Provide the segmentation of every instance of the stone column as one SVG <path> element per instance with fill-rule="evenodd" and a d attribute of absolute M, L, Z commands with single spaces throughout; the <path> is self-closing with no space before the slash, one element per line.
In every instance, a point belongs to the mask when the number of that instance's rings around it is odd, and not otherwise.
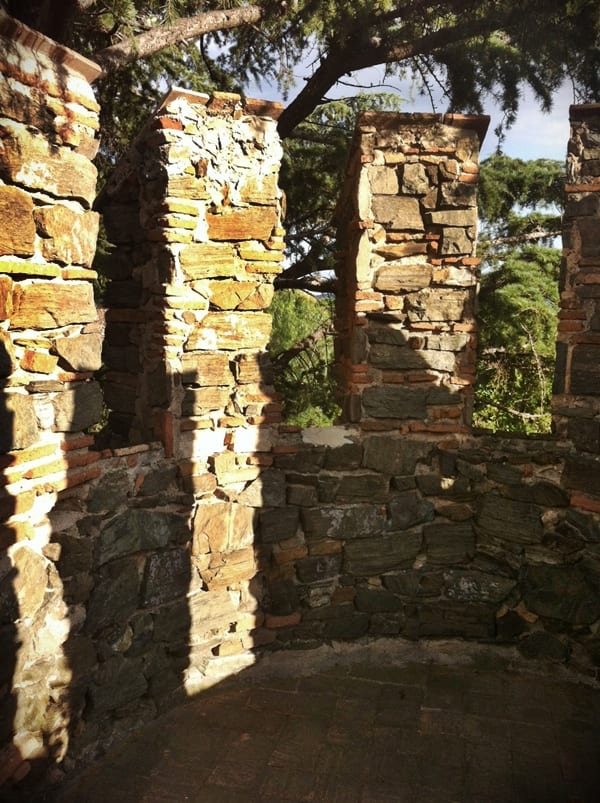
<path fill-rule="evenodd" d="M 338 271 L 338 356 L 346 421 L 359 423 L 364 430 L 399 430 L 407 432 L 463 432 L 470 424 L 476 353 L 475 306 L 479 261 L 475 256 L 477 224 L 476 198 L 479 167 L 479 149 L 490 118 L 455 115 L 380 113 L 368 112 L 360 115 L 349 162 L 346 186 L 337 209 L 342 250 Z"/>
<path fill-rule="evenodd" d="M 99 420 L 102 411 L 101 392 L 92 372 L 100 367 L 101 337 L 93 290 L 96 273 L 92 270 L 99 216 L 91 210 L 96 188 L 96 169 L 92 163 L 98 147 L 98 108 L 90 84 L 101 72 L 95 64 L 0 13 L 0 385 L 0 619 L 2 647 L 0 685 L 0 784 L 19 781 L 30 769 L 30 761 L 51 754 L 60 760 L 66 748 L 69 717 L 67 691 L 71 675 L 61 650 L 69 632 L 69 619 L 56 566 L 57 544 L 51 543 L 50 513 L 60 492 L 84 482 L 95 474 L 98 455 L 87 451 L 93 439 L 81 432 Z"/>
<path fill-rule="evenodd" d="M 600 104 L 574 105 L 570 109 L 571 130 L 567 158 L 566 202 L 563 229 L 563 254 L 560 284 L 560 303 L 553 408 L 555 430 L 560 436 L 571 439 L 577 448 L 585 452 L 596 454 L 600 453 Z"/>
<path fill-rule="evenodd" d="M 222 482 L 243 482 L 256 477 L 260 468 L 247 462 L 251 454 L 268 451 L 281 412 L 270 383 L 265 353 L 271 330 L 270 306 L 275 275 L 281 270 L 284 246 L 277 182 L 281 151 L 275 123 L 281 107 L 267 102 L 243 100 L 236 94 L 219 93 L 209 96 L 173 88 L 140 136 L 98 201 L 110 240 L 117 245 L 108 269 L 112 278 L 107 293 L 107 328 L 104 355 L 107 370 L 105 392 L 114 428 L 131 442 L 160 438 L 168 453 L 182 459 L 191 478 L 204 476 L 209 466 Z M 190 480 L 196 486 L 206 480 Z"/>

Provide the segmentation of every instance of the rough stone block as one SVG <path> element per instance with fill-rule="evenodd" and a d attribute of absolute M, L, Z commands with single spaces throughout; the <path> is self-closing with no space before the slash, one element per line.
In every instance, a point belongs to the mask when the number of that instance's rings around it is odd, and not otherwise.
<path fill-rule="evenodd" d="M 469 255 L 473 253 L 475 245 L 474 239 L 469 236 L 468 231 L 462 228 L 456 228 L 446 227 L 443 232 L 440 247 L 440 254 L 445 255 Z"/>
<path fill-rule="evenodd" d="M 274 229 L 278 224 L 278 214 L 275 206 L 251 206 L 240 208 L 229 207 L 223 214 L 207 214 L 206 218 L 208 225 L 208 236 L 210 240 L 220 241 L 269 240 Z"/>
<path fill-rule="evenodd" d="M 424 527 L 424 534 L 425 548 L 428 562 L 441 565 L 462 563 L 470 560 L 475 555 L 475 537 L 471 523 L 449 524 L 441 523 L 439 524 L 431 524 Z"/>
<path fill-rule="evenodd" d="M 294 537 L 297 532 L 299 524 L 299 512 L 297 508 L 293 507 L 285 507 L 271 510 L 262 511 L 260 514 L 260 537 L 263 543 L 269 544 L 274 543 Z"/>
<path fill-rule="evenodd" d="M 392 230 L 401 230 L 420 231 L 424 230 L 424 225 L 420 210 L 419 203 L 416 198 L 381 195 L 373 197 L 372 204 L 375 221 L 384 225 Z"/>
<path fill-rule="evenodd" d="M 477 532 L 483 538 L 490 536 L 497 540 L 520 544 L 533 544 L 541 542 L 543 535 L 543 528 L 541 520 L 542 509 L 530 503 L 507 499 L 495 493 L 486 493 L 480 500 L 480 507 L 477 519 Z"/>
<path fill-rule="evenodd" d="M 321 555 L 313 557 L 306 557 L 296 562 L 296 569 L 299 581 L 303 583 L 317 583 L 334 578 L 340 573 L 341 565 L 341 555 Z"/>
<path fill-rule="evenodd" d="M 230 399 L 231 393 L 230 388 L 210 387 L 203 388 L 187 388 L 182 403 L 181 410 L 182 416 L 191 416 L 202 415 L 208 412 L 218 410 L 224 410 Z"/>
<path fill-rule="evenodd" d="M 600 345 L 592 344 L 579 344 L 574 346 L 571 359 L 570 388 L 570 392 L 574 394 L 589 395 L 600 395 Z"/>
<path fill-rule="evenodd" d="M 116 709 L 143 696 L 148 686 L 143 670 L 143 658 L 128 659 L 121 656 L 113 656 L 100 665 L 95 677 L 95 681 L 90 688 L 90 696 L 94 710 L 98 713 Z"/>
<path fill-rule="evenodd" d="M 368 166 L 368 171 L 369 179 L 372 193 L 376 195 L 378 194 L 387 195 L 397 195 L 399 188 L 398 175 L 395 168 L 384 166 Z"/>
<path fill-rule="evenodd" d="M 0 219 L 2 223 L 0 230 L 0 255 L 30 256 L 34 253 L 35 243 L 35 226 L 33 218 L 33 202 L 29 194 L 16 187 L 6 186 L 0 186 Z"/>
<path fill-rule="evenodd" d="M 274 287 L 269 283 L 219 280 L 209 282 L 210 303 L 214 308 L 222 310 L 261 310 L 269 307 L 273 297 Z"/>
<path fill-rule="evenodd" d="M 94 258 L 99 224 L 99 214 L 90 210 L 80 213 L 62 204 L 48 207 L 43 207 L 36 209 L 35 216 L 38 232 L 41 236 L 41 245 L 42 253 L 47 261 L 56 261 L 63 264 L 76 264 L 90 267 Z"/>
<path fill-rule="evenodd" d="M 388 502 L 389 521 L 391 529 L 398 530 L 406 530 L 418 524 L 424 523 L 433 520 L 435 513 L 434 506 L 429 502 L 421 498 L 420 494 L 414 491 L 407 491 L 407 492 L 396 494 L 391 497 Z"/>
<path fill-rule="evenodd" d="M 100 574 L 91 595 L 85 624 L 86 632 L 93 635 L 103 628 L 112 625 L 118 626 L 124 624 L 139 607 L 139 596 L 141 581 L 136 558 L 125 558 L 111 563 Z"/>
<path fill-rule="evenodd" d="M 383 580 L 384 587 L 388 589 L 392 592 L 408 598 L 431 597 L 436 597 L 440 595 L 444 586 L 444 574 L 440 571 L 434 572 L 411 569 L 384 575 Z"/>
<path fill-rule="evenodd" d="M 144 607 L 152 607 L 164 604 L 181 597 L 185 597 L 189 591 L 191 574 L 190 556 L 187 550 L 181 549 L 153 552 L 146 561 L 141 600 Z"/>
<path fill-rule="evenodd" d="M 417 162 L 405 164 L 402 170 L 402 175 L 401 192 L 410 195 L 426 195 L 430 190 L 430 183 L 428 173 L 425 165 Z"/>
<path fill-rule="evenodd" d="M 194 280 L 204 278 L 233 276 L 241 272 L 242 264 L 233 245 L 229 243 L 192 243 L 183 247 L 180 252 L 180 264 L 186 278 Z"/>
<path fill-rule="evenodd" d="M 400 439 L 393 439 L 388 436 L 374 435 L 366 438 L 364 442 L 364 463 L 365 467 L 391 475 L 407 475 L 414 474 L 417 463 L 427 461 L 433 449 L 433 444 L 404 438 Z"/>
<path fill-rule="evenodd" d="M 265 313 L 239 312 L 210 312 L 203 318 L 202 322 L 190 336 L 185 346 L 185 351 L 202 350 L 221 350 L 264 349 L 269 341 L 271 332 L 271 316 Z"/>
<path fill-rule="evenodd" d="M 182 355 L 181 361 L 182 369 L 182 382 L 187 385 L 197 385 L 201 387 L 213 386 L 225 386 L 229 387 L 233 385 L 234 379 L 228 355 L 221 353 L 189 352 Z"/>
<path fill-rule="evenodd" d="M 191 537 L 189 528 L 184 517 L 171 512 L 140 508 L 132 508 L 110 519 L 101 531 L 98 542 L 97 553 L 97 564 L 101 565 L 123 555 L 166 547 L 170 543 L 182 543 Z"/>
<path fill-rule="evenodd" d="M 337 507 L 331 506 L 303 509 L 301 513 L 302 522 L 307 538 L 318 540 L 326 538 L 341 539 L 368 538 L 383 531 L 386 527 L 386 520 L 385 511 L 380 505 L 366 505 L 362 504 L 349 507 Z"/>
<path fill-rule="evenodd" d="M 476 570 L 449 570 L 444 573 L 445 594 L 448 598 L 468 602 L 481 602 L 498 604 L 506 598 L 516 585 L 517 580 Z"/>
<path fill-rule="evenodd" d="M 30 284 L 14 286 L 13 296 L 14 311 L 11 317 L 11 328 L 16 329 L 26 328 L 41 329 L 49 329 L 70 324 L 95 321 L 97 317 L 91 282 L 75 282 L 53 283 L 40 281 Z"/>
<path fill-rule="evenodd" d="M 53 347 L 63 365 L 72 371 L 79 372 L 97 371 L 102 366 L 102 337 L 98 334 L 91 333 L 67 338 L 60 338 L 54 341 Z"/>
<path fill-rule="evenodd" d="M 35 190 L 41 190 L 59 198 L 71 198 L 80 200 L 90 208 L 95 196 L 97 169 L 88 159 L 68 148 L 51 146 L 42 135 L 32 134 L 23 124 L 4 120 L 0 126 L 0 135 L 3 145 L 0 155 L 0 177 L 8 183 L 13 183 Z"/>
<path fill-rule="evenodd" d="M 65 432 L 72 432 L 84 430 L 101 420 L 103 409 L 103 398 L 101 388 L 97 382 L 88 382 L 75 385 L 72 389 L 57 394 L 52 401 L 54 412 L 54 431 Z"/>
<path fill-rule="evenodd" d="M 0 408 L 0 452 L 6 452 L 16 449 L 23 449 L 32 445 L 38 439 L 38 426 L 33 397 L 26 394 L 14 392 L 5 393 Z"/>
<path fill-rule="evenodd" d="M 490 606 L 446 601 L 442 604 L 435 602 L 421 604 L 413 609 L 407 616 L 406 624 L 403 634 L 410 638 L 435 637 L 457 637 L 477 639 L 492 639 L 495 634 L 495 610 Z"/>
<path fill-rule="evenodd" d="M 337 501 L 354 502 L 369 502 L 373 503 L 385 501 L 389 492 L 389 479 L 377 473 L 352 473 L 343 476 L 337 485 L 335 497 Z"/>
<path fill-rule="evenodd" d="M 422 537 L 420 532 L 409 531 L 400 534 L 373 537 L 348 541 L 344 546 L 344 570 L 357 576 L 368 577 L 401 568 L 405 568 L 413 563 L 421 549 Z"/>
<path fill-rule="evenodd" d="M 527 589 L 524 595 L 525 604 L 529 610 L 543 617 L 577 625 L 590 624 L 600 618 L 600 598 L 597 592 L 597 588 L 580 568 L 575 566 L 545 566 L 541 565 L 528 567 L 526 581 Z"/>
<path fill-rule="evenodd" d="M 365 413 L 368 417 L 377 418 L 389 418 L 406 419 L 410 418 L 425 419 L 427 412 L 427 390 L 423 388 L 418 388 L 390 385 L 383 385 L 366 388 L 362 398 Z"/>
<path fill-rule="evenodd" d="M 382 589 L 380 590 L 360 588 L 356 591 L 355 604 L 358 610 L 363 612 L 374 613 L 392 612 L 402 610 L 403 606 L 402 600 L 388 590 Z"/>
<path fill-rule="evenodd" d="M 374 289 L 384 293 L 398 294 L 421 289 L 430 285 L 433 273 L 433 266 L 427 263 L 415 263 L 411 264 L 395 263 L 388 263 L 378 270 L 374 283 Z"/>

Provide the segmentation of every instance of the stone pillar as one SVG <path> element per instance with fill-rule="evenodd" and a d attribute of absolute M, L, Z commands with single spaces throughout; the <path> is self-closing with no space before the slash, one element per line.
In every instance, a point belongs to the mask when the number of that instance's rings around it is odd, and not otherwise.
<path fill-rule="evenodd" d="M 479 261 L 475 256 L 477 221 L 476 197 L 479 167 L 479 149 L 490 118 L 455 115 L 378 113 L 369 112 L 360 114 L 350 158 L 346 185 L 337 210 L 342 250 L 338 271 L 338 353 L 345 420 L 358 423 L 366 430 L 399 430 L 407 432 L 462 432 L 470 425 L 476 354 L 475 307 Z"/>
<path fill-rule="evenodd" d="M 275 275 L 281 270 L 284 244 L 280 220 L 277 180 L 281 151 L 275 125 L 281 106 L 221 92 L 210 96 L 173 89 L 143 132 L 99 200 L 110 240 L 117 245 L 108 269 L 112 278 L 107 292 L 107 329 L 104 356 L 107 369 L 105 392 L 114 427 L 130 442 L 159 438 L 169 453 L 187 460 L 192 476 L 205 473 L 209 456 L 222 480 L 233 472 L 238 483 L 256 476 L 258 468 L 247 464 L 248 454 L 270 450 L 271 426 L 279 422 L 279 406 L 274 400 L 264 356 L 271 329 L 270 305 Z"/>
<path fill-rule="evenodd" d="M 101 71 L 95 64 L 44 37 L 0 12 L 0 384 L 0 634 L 2 655 L 0 677 L 0 784 L 19 781 L 29 770 L 31 761 L 51 753 L 58 758 L 65 754 L 69 713 L 65 699 L 71 673 L 60 652 L 69 632 L 69 619 L 55 562 L 57 545 L 51 543 L 50 513 L 59 493 L 94 476 L 97 454 L 87 452 L 93 439 L 81 432 L 99 420 L 102 411 L 101 392 L 91 373 L 100 367 L 101 337 L 92 284 L 97 274 L 92 270 L 99 216 L 91 210 L 96 188 L 96 169 L 92 163 L 98 147 L 98 108 L 90 84 Z"/>
<path fill-rule="evenodd" d="M 571 130 L 567 158 L 566 201 L 563 229 L 563 254 L 560 284 L 560 304 L 553 406 L 554 428 L 559 436 L 571 439 L 581 451 L 600 454 L 600 104 L 573 105 L 570 109 Z"/>

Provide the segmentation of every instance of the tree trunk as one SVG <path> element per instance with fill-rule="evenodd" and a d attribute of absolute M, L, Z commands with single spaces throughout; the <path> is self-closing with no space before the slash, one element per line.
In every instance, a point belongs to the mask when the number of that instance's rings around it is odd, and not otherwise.
<path fill-rule="evenodd" d="M 179 19 L 172 23 L 154 28 L 135 37 L 105 48 L 95 54 L 93 58 L 103 69 L 105 73 L 114 72 L 134 61 L 146 58 L 168 47 L 183 41 L 191 41 L 207 33 L 239 27 L 243 25 L 259 23 L 265 14 L 265 10 L 256 4 L 227 10 L 216 10 L 202 13 L 189 17 Z"/>

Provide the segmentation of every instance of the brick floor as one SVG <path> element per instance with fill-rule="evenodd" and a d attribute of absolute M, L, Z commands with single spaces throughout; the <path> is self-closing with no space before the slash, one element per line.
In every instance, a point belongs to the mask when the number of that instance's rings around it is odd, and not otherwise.
<path fill-rule="evenodd" d="M 600 692 L 597 687 L 576 683 L 548 672 L 541 676 L 474 665 L 407 664 L 392 666 L 352 662 L 304 676 L 229 680 L 152 723 L 63 788 L 55 799 L 57 803 L 244 803 L 263 801 L 307 801 L 318 803 L 588 803 L 600 802 Z"/>

